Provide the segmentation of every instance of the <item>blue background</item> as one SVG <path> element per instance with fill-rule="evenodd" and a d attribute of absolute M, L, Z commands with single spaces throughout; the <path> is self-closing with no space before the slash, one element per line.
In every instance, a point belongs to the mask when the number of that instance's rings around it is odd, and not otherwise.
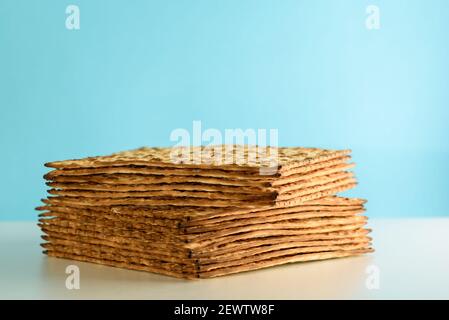
<path fill-rule="evenodd" d="M 448 140 L 449 100 L 449 0 L 415 1 L 256 0 L 76 1 L 44 0 L 38 1 L 0 0 L 0 116 L 1 219 L 18 220 L 37 219 L 33 209 L 46 194 L 42 176 L 46 171 L 43 162 L 107 153 L 147 145 L 171 145 L 169 134 L 175 128 L 191 129 L 193 120 L 201 120 L 204 128 L 278 128 L 281 146 L 295 145 L 352 149 L 360 186 L 346 194 L 368 198 L 368 216 L 377 217 L 449 215 L 449 144 Z M 70 4 L 79 5 L 81 14 L 81 29 L 73 32 L 65 28 L 65 7 Z M 379 5 L 381 15 L 381 30 L 365 29 L 366 8 L 370 4 Z"/>

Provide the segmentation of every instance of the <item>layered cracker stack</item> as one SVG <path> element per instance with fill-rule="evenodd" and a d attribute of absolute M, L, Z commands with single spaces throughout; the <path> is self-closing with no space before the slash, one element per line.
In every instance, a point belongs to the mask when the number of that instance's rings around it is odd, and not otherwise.
<path fill-rule="evenodd" d="M 365 200 L 339 197 L 334 194 L 355 187 L 356 181 L 352 173 L 349 150 L 330 150 L 306 148 L 272 148 L 270 166 L 266 167 L 258 148 L 223 145 L 211 150 L 203 147 L 181 148 L 175 152 L 173 148 L 144 148 L 99 157 L 53 162 L 45 165 L 55 169 L 45 175 L 50 195 L 38 209 L 42 211 L 39 224 L 43 232 L 45 253 L 52 256 L 158 273 L 183 278 L 207 278 L 288 263 L 352 256 L 372 251 L 366 217 L 362 215 Z"/>

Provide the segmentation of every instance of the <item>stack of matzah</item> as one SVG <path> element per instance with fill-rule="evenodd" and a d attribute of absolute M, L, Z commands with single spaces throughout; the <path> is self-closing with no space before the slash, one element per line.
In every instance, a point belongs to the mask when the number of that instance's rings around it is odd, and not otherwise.
<path fill-rule="evenodd" d="M 287 263 L 351 256 L 372 251 L 365 217 L 360 215 L 364 210 L 364 200 L 336 197 L 336 193 L 354 187 L 356 182 L 351 171 L 349 150 L 340 151 L 304 148 L 275 148 L 276 162 L 268 171 L 263 171 L 261 158 L 254 160 L 251 147 L 226 146 L 221 146 L 220 157 L 226 161 L 210 161 L 214 154 L 200 147 L 189 149 L 187 157 L 174 161 L 172 148 L 144 148 L 105 156 L 48 163 L 54 170 L 45 175 L 51 196 L 43 201 L 40 226 L 45 234 L 44 252 L 52 256 L 158 273 L 185 278 L 212 277 Z"/>

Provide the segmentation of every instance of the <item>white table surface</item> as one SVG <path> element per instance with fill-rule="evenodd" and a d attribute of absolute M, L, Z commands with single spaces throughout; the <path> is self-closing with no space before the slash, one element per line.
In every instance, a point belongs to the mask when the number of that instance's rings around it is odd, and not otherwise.
<path fill-rule="evenodd" d="M 74 261 L 46 257 L 41 253 L 40 242 L 40 231 L 34 222 L 0 222 L 0 299 L 449 299 L 449 218 L 431 218 L 427 219 L 371 219 L 369 225 L 373 230 L 375 253 L 364 256 L 323 261 L 292 264 L 218 278 L 188 281 L 143 272 L 133 271 Z M 65 268 L 73 263 L 80 268 L 80 290 L 68 290 L 65 286 L 66 277 Z M 366 271 L 373 265 L 379 269 L 379 289 L 369 289 L 366 285 L 368 275 Z"/>

